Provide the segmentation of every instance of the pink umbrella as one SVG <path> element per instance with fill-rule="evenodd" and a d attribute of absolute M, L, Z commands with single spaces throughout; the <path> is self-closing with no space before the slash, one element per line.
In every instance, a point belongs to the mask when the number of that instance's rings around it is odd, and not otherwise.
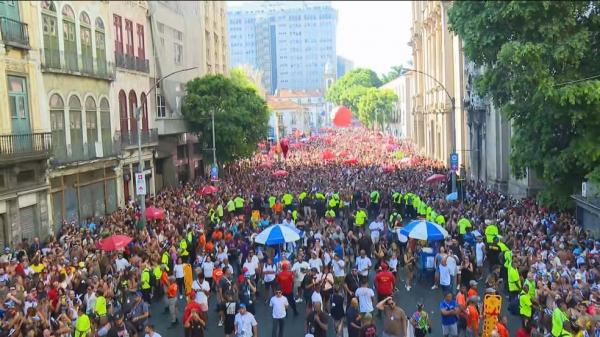
<path fill-rule="evenodd" d="M 159 209 L 154 207 L 150 207 L 146 209 L 146 218 L 149 220 L 160 220 L 164 219 L 164 211 L 161 209 Z"/>
<path fill-rule="evenodd" d="M 322 155 L 322 158 L 325 160 L 333 160 L 335 158 L 335 154 L 330 150 L 325 150 Z"/>
<path fill-rule="evenodd" d="M 286 177 L 288 174 L 288 172 L 284 170 L 277 170 L 272 173 L 272 175 L 276 177 Z"/>
<path fill-rule="evenodd" d="M 395 171 L 396 167 L 393 165 L 388 165 L 384 167 L 383 170 L 384 173 L 390 173 Z"/>
<path fill-rule="evenodd" d="M 97 245 L 98 248 L 105 251 L 113 251 L 121 249 L 125 247 L 132 241 L 131 237 L 124 235 L 114 235 L 99 241 Z"/>
<path fill-rule="evenodd" d="M 270 161 L 266 161 L 262 163 L 261 163 L 259 167 L 264 168 L 270 168 L 268 169 L 272 168 L 272 163 Z"/>
<path fill-rule="evenodd" d="M 344 160 L 344 164 L 353 165 L 359 164 L 358 163 L 358 159 L 354 158 L 352 158 Z"/>
<path fill-rule="evenodd" d="M 426 179 L 426 181 L 427 183 L 440 182 L 445 180 L 446 176 L 442 174 L 434 174 L 432 175 Z"/>
<path fill-rule="evenodd" d="M 204 186 L 200 191 L 200 194 L 203 195 L 208 195 L 216 193 L 218 191 L 218 187 L 210 185 L 206 185 L 208 186 Z"/>

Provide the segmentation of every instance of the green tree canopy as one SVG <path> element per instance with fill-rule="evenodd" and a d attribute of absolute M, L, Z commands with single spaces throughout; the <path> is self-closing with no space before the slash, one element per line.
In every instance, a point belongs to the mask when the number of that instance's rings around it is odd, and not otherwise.
<path fill-rule="evenodd" d="M 569 197 L 586 177 L 600 180 L 600 78 L 594 76 L 600 74 L 600 3 L 596 1 L 529 1 L 489 2 L 462 1 L 453 3 L 449 11 L 449 20 L 452 28 L 462 39 L 466 56 L 477 64 L 485 66 L 485 70 L 476 83 L 477 89 L 492 98 L 493 102 L 512 122 L 513 130 L 510 161 L 514 173 L 519 177 L 523 177 L 529 168 L 545 181 L 545 189 L 540 195 L 543 202 L 557 206 L 568 204 Z"/>
<path fill-rule="evenodd" d="M 402 65 L 398 65 L 396 66 L 392 66 L 390 70 L 387 74 L 382 74 L 381 79 L 382 83 L 387 83 L 399 77 L 402 73 L 404 67 Z"/>
<path fill-rule="evenodd" d="M 355 88 L 358 87 L 368 88 L 373 87 L 378 87 L 382 84 L 376 73 L 370 69 L 358 68 L 350 71 L 345 74 L 334 83 L 326 92 L 326 99 L 338 105 L 343 105 L 348 107 L 355 112 L 357 107 L 358 101 L 355 99 L 357 95 Z"/>
<path fill-rule="evenodd" d="M 217 159 L 219 163 L 225 163 L 250 155 L 255 151 L 258 141 L 266 136 L 269 113 L 266 103 L 257 93 L 255 89 L 247 85 L 250 81 L 246 82 L 239 78 L 235 79 L 228 78 L 221 75 L 209 75 L 189 81 L 186 85 L 186 95 L 183 101 L 182 112 L 194 131 L 201 135 L 201 142 L 205 148 L 212 148 L 212 135 L 211 114 L 214 113 L 215 125 L 215 140 L 217 152 Z M 209 152 L 205 152 L 205 157 L 211 157 Z"/>
<path fill-rule="evenodd" d="M 368 127 L 372 127 L 377 123 L 382 128 L 390 121 L 395 105 L 395 103 L 398 99 L 397 95 L 391 90 L 387 89 L 367 88 L 361 97 L 358 106 L 358 116 L 360 121 Z"/>

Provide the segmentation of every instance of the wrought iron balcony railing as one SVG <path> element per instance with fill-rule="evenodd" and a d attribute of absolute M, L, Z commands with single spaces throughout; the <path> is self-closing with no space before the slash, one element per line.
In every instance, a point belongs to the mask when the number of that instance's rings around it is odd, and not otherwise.
<path fill-rule="evenodd" d="M 25 23 L 5 17 L 0 17 L 0 30 L 2 34 L 2 39 L 4 43 L 12 46 L 26 49 L 30 48 L 28 32 L 28 25 Z"/>
<path fill-rule="evenodd" d="M 11 161 L 27 158 L 41 157 L 41 158 L 50 156 L 51 146 L 51 133 L 28 133 L 26 134 L 18 134 L 0 135 L 0 161 L 12 160 Z"/>
<path fill-rule="evenodd" d="M 138 147 L 138 133 L 136 132 L 141 132 L 141 142 L 142 146 L 150 146 L 158 144 L 158 129 L 154 129 L 142 130 L 133 131 L 133 132 L 126 130 L 120 132 L 121 138 L 121 143 L 123 148 Z"/>

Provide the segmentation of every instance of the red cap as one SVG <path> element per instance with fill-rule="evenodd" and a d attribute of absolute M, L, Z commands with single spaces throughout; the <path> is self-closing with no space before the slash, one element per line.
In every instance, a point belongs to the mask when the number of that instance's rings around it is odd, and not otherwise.
<path fill-rule="evenodd" d="M 389 267 L 387 263 L 382 263 L 381 266 L 382 270 L 388 270 Z"/>

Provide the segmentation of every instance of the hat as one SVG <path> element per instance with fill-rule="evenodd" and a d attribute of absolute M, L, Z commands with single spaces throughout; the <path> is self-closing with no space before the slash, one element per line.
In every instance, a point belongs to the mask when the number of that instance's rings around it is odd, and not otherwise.
<path fill-rule="evenodd" d="M 240 303 L 239 308 L 241 309 L 242 308 L 246 309 L 246 305 L 244 303 Z"/>
<path fill-rule="evenodd" d="M 575 276 L 575 280 L 582 280 L 582 275 L 580 273 L 576 273 Z"/>
<path fill-rule="evenodd" d="M 85 267 L 85 263 L 83 262 L 79 262 L 78 264 L 79 268 L 84 268 Z"/>
<path fill-rule="evenodd" d="M 477 286 L 478 284 L 476 280 L 470 280 L 469 283 L 470 286 Z"/>

